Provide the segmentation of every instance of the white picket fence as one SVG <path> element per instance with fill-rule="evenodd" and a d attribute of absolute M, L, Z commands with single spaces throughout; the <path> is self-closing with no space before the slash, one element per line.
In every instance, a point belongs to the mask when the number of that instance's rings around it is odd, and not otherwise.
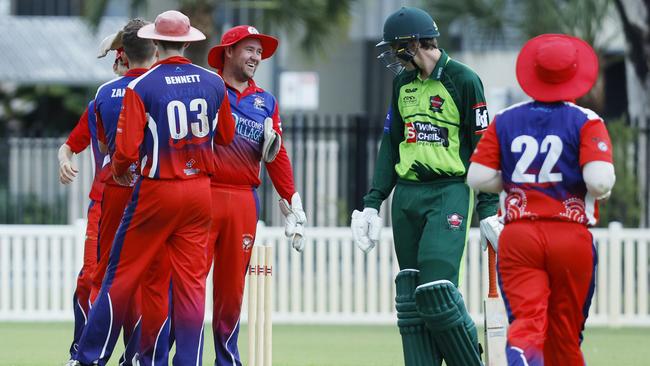
<path fill-rule="evenodd" d="M 366 256 L 355 247 L 348 228 L 309 227 L 305 251 L 301 254 L 291 249 L 280 227 L 259 227 L 257 242 L 275 246 L 273 321 L 277 323 L 345 323 L 389 324 L 395 322 L 394 305 L 394 275 L 398 272 L 390 228 L 384 229 L 380 244 Z M 81 266 L 84 231 L 84 223 L 80 220 L 74 225 L 67 226 L 21 225 L 0 225 L 0 321 L 35 321 L 68 320 L 72 317 L 72 297 L 76 275 Z M 631 326 L 650 326 L 650 311 L 648 301 L 648 246 L 650 242 L 650 229 L 624 229 L 613 223 L 608 229 L 592 229 L 599 254 L 597 283 L 588 323 L 592 325 Z M 469 311 L 477 322 L 482 322 L 482 300 L 487 290 L 487 260 L 478 243 L 478 233 L 474 228 L 470 234 L 461 287 Z M 206 291 L 211 294 L 210 279 Z M 246 322 L 246 309 L 241 314 Z M 209 299 L 205 309 L 211 309 Z M 206 320 L 212 315 L 206 310 Z"/>

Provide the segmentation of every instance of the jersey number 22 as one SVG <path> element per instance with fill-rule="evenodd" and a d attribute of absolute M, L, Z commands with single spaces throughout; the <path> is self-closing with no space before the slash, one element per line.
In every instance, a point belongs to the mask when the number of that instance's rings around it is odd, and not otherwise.
<path fill-rule="evenodd" d="M 551 172 L 561 155 L 563 148 L 563 143 L 559 136 L 555 135 L 549 135 L 545 136 L 540 145 L 534 137 L 527 135 L 521 135 L 512 140 L 511 146 L 511 152 L 516 153 L 522 153 L 516 165 L 512 175 L 512 181 L 515 183 L 547 183 L 560 182 L 563 180 L 562 173 L 553 173 Z M 546 154 L 538 175 L 525 173 L 528 169 L 539 153 Z"/>

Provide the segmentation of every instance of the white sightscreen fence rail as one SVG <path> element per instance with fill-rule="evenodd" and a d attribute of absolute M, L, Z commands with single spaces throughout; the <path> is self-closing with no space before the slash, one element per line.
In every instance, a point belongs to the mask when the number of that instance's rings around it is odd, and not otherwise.
<path fill-rule="evenodd" d="M 349 228 L 307 227 L 306 246 L 303 253 L 294 252 L 285 238 L 283 228 L 259 226 L 256 244 L 274 245 L 273 282 L 273 323 L 343 323 L 390 324 L 395 322 L 394 305 L 394 277 L 398 270 L 390 228 L 384 229 L 378 246 L 367 255 L 355 247 Z M 81 220 L 74 225 L 64 226 L 32 225 L 0 225 L 0 321 L 51 320 L 70 320 L 72 316 L 72 298 L 77 273 L 81 267 L 85 223 Z M 650 326 L 650 311 L 648 301 L 648 246 L 650 242 L 650 229 L 624 229 L 613 223 L 608 229 L 592 229 L 599 258 L 595 289 L 588 324 Z M 463 280 L 460 287 L 469 311 L 476 321 L 483 321 L 482 302 L 487 292 L 487 257 L 478 244 L 478 231 L 472 228 L 464 260 Z M 206 321 L 211 318 L 211 278 L 207 278 Z M 246 300 L 241 319 L 246 322 Z"/>

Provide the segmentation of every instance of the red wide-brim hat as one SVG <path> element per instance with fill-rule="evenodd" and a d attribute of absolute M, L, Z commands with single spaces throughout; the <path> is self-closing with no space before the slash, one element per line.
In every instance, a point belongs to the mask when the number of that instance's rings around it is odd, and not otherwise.
<path fill-rule="evenodd" d="M 542 102 L 571 101 L 583 96 L 592 88 L 598 77 L 598 57 L 590 45 L 582 39 L 564 34 L 543 34 L 528 41 L 523 47 L 518 56 L 516 64 L 516 75 L 519 83 L 524 92 L 534 99 Z"/>
<path fill-rule="evenodd" d="M 271 57 L 277 49 L 279 42 L 277 38 L 267 35 L 259 33 L 255 27 L 247 25 L 240 25 L 232 28 L 223 34 L 220 44 L 211 48 L 208 55 L 208 64 L 213 67 L 220 70 L 223 70 L 224 57 L 223 55 L 225 48 L 231 46 L 244 39 L 249 38 L 256 39 L 260 41 L 262 48 L 262 53 L 261 58 L 264 59 Z"/>
<path fill-rule="evenodd" d="M 177 42 L 191 42 L 204 40 L 206 37 L 202 32 L 190 25 L 190 21 L 188 17 L 179 11 L 171 10 L 162 13 L 157 16 L 154 23 L 146 25 L 139 29 L 137 35 L 139 38 Z"/>

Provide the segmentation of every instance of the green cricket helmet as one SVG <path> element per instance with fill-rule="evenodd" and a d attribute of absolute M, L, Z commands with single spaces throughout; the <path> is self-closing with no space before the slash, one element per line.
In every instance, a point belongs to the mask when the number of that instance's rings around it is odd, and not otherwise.
<path fill-rule="evenodd" d="M 436 38 L 440 36 L 436 23 L 428 13 L 421 9 L 413 7 L 403 7 L 389 16 L 384 23 L 383 32 L 383 40 L 376 45 L 378 47 L 384 46 L 396 42 L 401 42 L 416 39 Z"/>

